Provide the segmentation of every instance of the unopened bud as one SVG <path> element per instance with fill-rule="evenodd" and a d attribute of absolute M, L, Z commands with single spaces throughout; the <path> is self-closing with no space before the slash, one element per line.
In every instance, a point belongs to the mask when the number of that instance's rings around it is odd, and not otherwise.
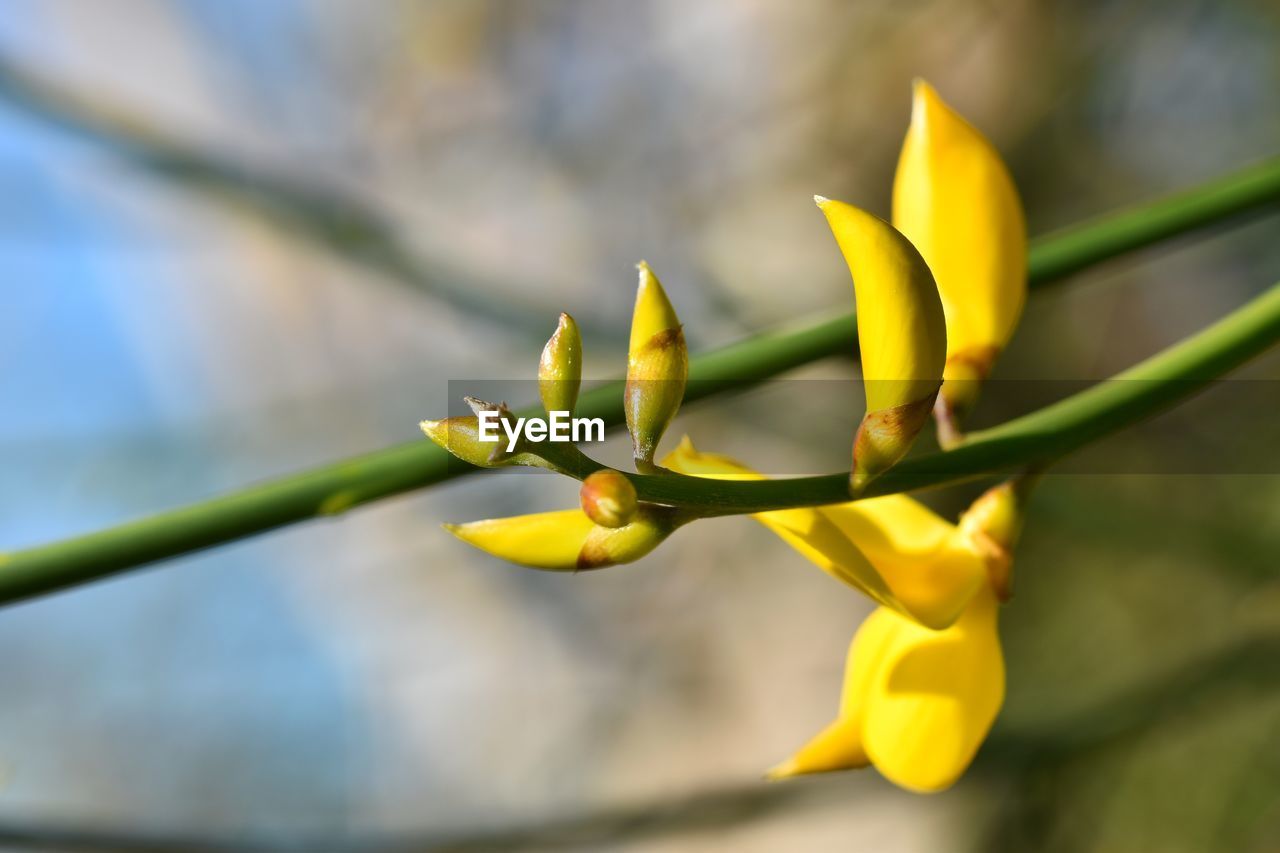
<path fill-rule="evenodd" d="M 659 281 L 645 261 L 639 267 L 639 283 L 632 323 L 624 401 L 626 420 L 633 444 L 633 455 L 640 468 L 651 466 L 657 446 L 683 400 L 688 374 L 687 348 L 679 321 Z"/>
<path fill-rule="evenodd" d="M 676 529 L 675 513 L 671 508 L 646 505 L 637 512 L 631 523 L 619 528 L 599 527 L 578 509 L 472 522 L 445 526 L 453 535 L 494 556 L 525 566 L 552 571 L 574 571 L 600 568 L 634 561 L 648 554 Z"/>
<path fill-rule="evenodd" d="M 871 480 L 888 470 L 904 456 L 927 421 L 934 404 L 934 394 L 923 399 L 890 408 L 867 412 L 855 435 L 850 483 L 853 494 L 861 492 Z"/>
<path fill-rule="evenodd" d="M 867 411 L 855 438 L 850 488 L 856 493 L 905 456 L 927 419 L 942 381 L 947 339 L 943 309 L 932 273 L 912 243 L 889 224 L 852 205 L 815 196 L 815 200 L 826 217 L 853 278 Z"/>
<path fill-rule="evenodd" d="M 555 469 L 553 465 L 541 457 L 526 451 L 523 442 L 517 439 L 514 448 L 503 423 L 515 418 L 505 404 L 491 404 L 473 397 L 465 397 L 466 402 L 476 414 L 471 416 L 458 416 L 437 420 L 423 420 L 419 425 L 426 436 L 443 449 L 464 462 L 480 467 L 529 466 Z"/>
<path fill-rule="evenodd" d="M 559 411 L 572 412 L 577 400 L 581 383 L 582 363 L 582 340 L 576 323 L 568 313 L 561 313 L 557 328 L 545 346 L 540 359 L 538 379 L 541 399 L 546 412 Z"/>
<path fill-rule="evenodd" d="M 436 420 L 425 420 L 420 423 L 420 428 L 433 442 L 459 459 L 473 465 L 481 467 L 497 467 L 500 463 L 492 460 L 493 453 L 500 444 L 480 441 L 478 418 L 474 416 L 459 416 Z"/>
<path fill-rule="evenodd" d="M 1007 601 L 1012 595 L 1012 553 L 1020 534 L 1024 516 L 1024 505 L 1030 479 L 1007 481 L 991 488 L 976 500 L 961 517 L 959 526 L 979 550 L 987 564 L 989 580 L 1000 601 Z"/>
<path fill-rule="evenodd" d="M 583 481 L 580 491 L 580 500 L 583 511 L 595 524 L 607 528 L 620 528 L 631 522 L 636 515 L 638 503 L 635 487 L 625 475 L 613 469 L 603 469 L 590 475 Z"/>

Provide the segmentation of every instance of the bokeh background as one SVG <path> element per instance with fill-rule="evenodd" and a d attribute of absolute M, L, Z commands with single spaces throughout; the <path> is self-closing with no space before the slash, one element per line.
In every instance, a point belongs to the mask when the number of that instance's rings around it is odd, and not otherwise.
<path fill-rule="evenodd" d="M 1273 2 L 771 2 L 380 0 L 4 0 L 0 17 L 0 549 L 29 546 L 416 436 L 416 421 L 446 410 L 452 380 L 527 379 L 561 309 L 586 326 L 590 377 L 620 372 L 638 258 L 661 273 L 696 351 L 850 300 L 847 274 L 810 196 L 817 191 L 885 212 L 913 76 L 925 76 L 1004 151 L 1023 194 L 1033 235 L 1229 171 L 1280 151 L 1280 11 Z M 535 511 L 573 501 L 572 485 L 544 476 L 475 477 L 0 611 L 0 841 L 19 849 L 466 849 L 1270 852 L 1280 848 L 1280 483 L 1276 473 L 1279 357 L 1272 353 L 1240 375 L 1258 380 L 1233 428 L 1256 449 L 1254 465 L 1181 458 L 1133 438 L 1169 470 L 1090 469 L 1045 480 L 1018 558 L 1018 595 L 1002 621 L 1010 675 L 1008 704 L 973 770 L 953 791 L 927 798 L 899 792 L 870 771 L 769 786 L 758 778 L 834 713 L 846 643 L 869 607 L 749 521 L 733 518 L 690 527 L 639 564 L 571 578 L 521 571 L 464 548 L 438 522 Z M 1027 381 L 1099 379 L 1207 324 L 1280 277 L 1275 215 L 1218 234 L 1142 252 L 1035 295 L 1000 377 Z M 821 406 L 784 384 L 691 407 L 676 426 L 709 447 L 805 472 L 844 465 L 856 400 Z M 854 379 L 857 365 L 838 359 L 800 371 L 799 378 Z M 941 511 L 956 512 L 972 491 L 928 496 Z M 1214 388 L 1201 402 L 1202 430 L 1213 416 Z"/>

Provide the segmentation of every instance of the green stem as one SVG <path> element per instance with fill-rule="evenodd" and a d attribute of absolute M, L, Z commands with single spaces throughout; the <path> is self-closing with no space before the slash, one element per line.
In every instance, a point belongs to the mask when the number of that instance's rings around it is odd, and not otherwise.
<path fill-rule="evenodd" d="M 451 479 L 469 471 L 424 439 L 281 478 L 89 534 L 0 555 L 0 605 L 103 578 L 147 564 L 265 532 L 285 525 L 337 513 L 370 502 Z M 1280 159 L 1275 159 L 1176 196 L 1114 213 L 1035 242 L 1029 258 L 1029 279 L 1033 285 L 1042 285 L 1104 259 L 1235 216 L 1258 211 L 1280 199 Z M 855 352 L 856 323 L 852 313 L 839 313 L 787 329 L 770 331 L 691 359 L 689 402 L 773 376 L 825 356 Z M 603 418 L 611 425 L 622 423 L 621 383 L 613 382 L 582 395 L 578 415 Z M 947 480 L 936 471 L 930 481 L 917 460 L 906 463 L 873 485 L 875 494 L 890 487 L 908 488 Z M 930 464 L 951 464 L 977 453 L 986 471 L 984 434 L 977 434 L 960 450 Z M 793 488 L 796 481 L 757 484 L 769 498 L 760 505 L 774 505 Z M 827 502 L 843 499 L 843 492 L 833 488 L 826 493 Z M 909 482 L 913 470 L 919 482 Z M 663 477 L 663 484 L 680 478 Z"/>
<path fill-rule="evenodd" d="M 946 485 L 1044 465 L 1094 441 L 1147 418 L 1202 389 L 1205 385 L 1280 342 L 1280 284 L 1276 284 L 1246 305 L 1202 331 L 1122 373 L 1069 398 L 987 430 L 971 433 L 956 449 L 907 459 L 873 482 L 860 497 L 873 497 Z M 847 470 L 835 474 L 767 481 L 722 481 L 683 476 L 632 476 L 640 499 L 700 510 L 706 515 L 730 515 L 850 501 Z"/>

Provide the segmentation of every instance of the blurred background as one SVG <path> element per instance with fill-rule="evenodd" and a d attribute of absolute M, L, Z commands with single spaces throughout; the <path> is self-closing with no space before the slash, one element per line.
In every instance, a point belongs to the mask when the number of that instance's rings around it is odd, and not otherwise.
<path fill-rule="evenodd" d="M 1023 194 L 1032 235 L 1219 175 L 1280 151 L 1280 11 L 1273 2 L 776 2 L 361 0 L 5 0 L 0 18 L 0 548 L 14 549 L 97 528 L 307 466 L 417 438 L 417 420 L 443 412 L 467 379 L 527 379 L 561 309 L 585 327 L 589 377 L 621 372 L 638 258 L 661 274 L 696 351 L 850 300 L 848 275 L 811 197 L 816 191 L 885 212 L 915 75 L 929 80 L 1004 151 Z M 923 798 L 900 792 L 870 771 L 768 786 L 758 779 L 835 713 L 845 646 L 869 607 L 746 519 L 692 526 L 639 564 L 571 578 L 521 571 L 458 544 L 438 524 L 570 505 L 573 485 L 545 476 L 474 477 L 0 611 L 0 843 L 15 849 L 459 849 L 1023 851 L 1275 851 L 1280 845 L 1280 504 L 1276 386 L 1258 382 L 1250 417 L 1237 419 L 1256 465 L 1173 460 L 1167 470 L 1062 473 L 1043 482 L 1018 559 L 1018 595 L 1002 619 L 1010 685 L 1006 707 L 972 772 L 949 793 Z M 1275 215 L 1113 262 L 1035 295 L 998 376 L 1021 381 L 1102 378 L 1202 327 L 1280 278 Z M 711 448 L 807 473 L 845 465 L 855 400 L 835 414 L 781 385 L 691 407 L 676 426 Z M 800 371 L 799 378 L 853 379 L 857 365 L 836 359 Z M 952 514 L 973 494 L 962 489 L 926 497 Z M 1238 375 L 1280 379 L 1275 352 Z"/>

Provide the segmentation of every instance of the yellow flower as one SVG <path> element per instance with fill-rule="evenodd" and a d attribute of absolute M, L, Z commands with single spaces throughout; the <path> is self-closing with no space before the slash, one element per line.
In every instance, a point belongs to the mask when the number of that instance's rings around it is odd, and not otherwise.
<path fill-rule="evenodd" d="M 999 603 L 1008 599 L 1012 549 L 1020 527 L 1020 499 L 1012 482 L 991 488 L 967 510 L 956 529 L 983 556 L 988 575 L 953 624 L 938 631 L 881 606 L 858 629 L 848 652 L 842 698 L 837 718 L 794 755 L 768 773 L 774 779 L 819 772 L 875 766 L 891 782 L 917 792 L 936 792 L 951 786 L 969 766 L 1004 703 L 1005 671 L 997 624 Z"/>
<path fill-rule="evenodd" d="M 987 577 L 983 553 L 970 536 L 906 495 L 891 495 L 835 505 L 758 513 L 752 516 L 829 574 L 867 594 L 873 600 L 929 627 L 940 628 L 951 625 Z M 729 457 L 697 451 L 686 436 L 678 447 L 663 460 L 664 467 L 687 475 L 722 479 L 765 479 L 761 475 Z"/>
<path fill-rule="evenodd" d="M 1015 330 L 1026 298 L 1026 224 L 1016 188 L 998 152 L 980 133 L 942 101 L 930 84 L 916 81 L 911 122 L 900 156 L 893 189 L 893 224 L 918 248 L 935 276 L 946 318 L 947 356 L 940 402 L 940 428 L 946 429 L 952 416 L 962 416 L 975 402 L 979 387 Z"/>
<path fill-rule="evenodd" d="M 942 380 L 947 343 L 944 315 L 934 278 L 921 255 L 904 236 L 887 223 L 851 205 L 817 196 L 815 200 L 825 215 L 853 277 L 861 359 L 867 407 L 854 443 L 852 485 L 855 492 L 903 457 L 928 419 Z"/>
<path fill-rule="evenodd" d="M 919 792 L 941 791 L 954 783 L 969 765 L 996 717 L 1004 698 L 1004 662 L 997 631 L 998 600 L 993 589 L 984 585 L 952 626 L 940 631 L 931 630 L 881 606 L 858 629 L 849 649 L 840 709 L 837 718 L 786 762 L 769 771 L 770 778 L 778 779 L 803 774 L 875 766 L 887 779 L 904 788 Z"/>
<path fill-rule="evenodd" d="M 819 566 L 863 591 L 882 605 L 861 626 L 850 648 L 840 711 L 837 718 L 790 759 L 769 772 L 772 778 L 874 765 L 890 780 L 913 791 L 936 791 L 950 786 L 968 766 L 998 713 L 1004 694 L 1004 667 L 996 623 L 999 602 L 1008 597 L 1009 555 L 1019 524 L 1013 487 L 1006 483 L 987 492 L 955 526 L 907 496 L 895 495 L 830 506 L 762 513 L 753 516 Z M 697 451 L 686 438 L 663 464 L 687 475 L 731 479 L 763 479 L 761 475 L 727 457 Z"/>

